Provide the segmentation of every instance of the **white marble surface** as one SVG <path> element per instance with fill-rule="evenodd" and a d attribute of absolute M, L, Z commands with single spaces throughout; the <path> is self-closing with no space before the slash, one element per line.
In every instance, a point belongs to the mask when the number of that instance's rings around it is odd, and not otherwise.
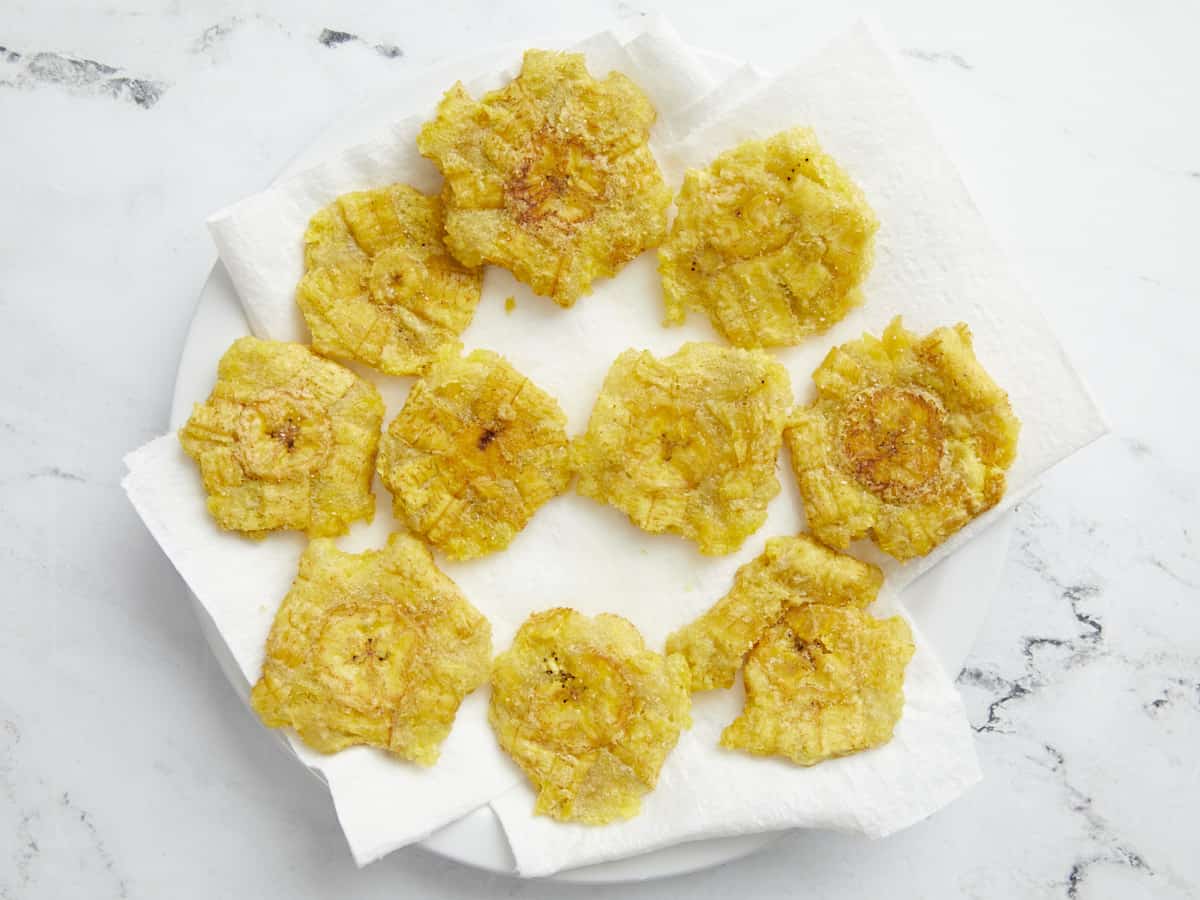
<path fill-rule="evenodd" d="M 323 790 L 270 742 L 228 687 L 197 630 L 179 582 L 118 490 L 122 454 L 165 428 L 172 377 L 195 295 L 215 255 L 202 225 L 206 213 L 262 185 L 308 137 L 387 78 L 461 51 L 548 33 L 585 32 L 661 8 L 692 43 L 778 67 L 852 18 L 855 9 L 776 2 L 698 3 L 439 4 L 263 2 L 117 0 L 109 2 L 6 2 L 0 12 L 0 335 L 0 791 L 0 898 L 453 897 L 487 894 L 534 898 L 584 896 L 590 889 L 514 881 L 457 867 L 414 848 L 359 872 L 353 868 Z M 622 897 L 718 898 L 738 889 L 756 896 L 1025 897 L 1194 896 L 1200 889 L 1193 810 L 1200 804 L 1200 568 L 1196 462 L 1200 270 L 1188 262 L 1200 233 L 1200 121 L 1194 111 L 1200 64 L 1193 43 L 1200 16 L 1183 4 L 1009 3 L 979 8 L 930 2 L 874 5 L 905 50 L 916 85 L 983 209 L 1110 416 L 1115 434 L 1065 465 L 1022 510 L 997 602 L 960 681 L 976 726 L 986 782 L 935 818 L 883 843 L 806 833 L 717 871 L 623 889 Z"/>

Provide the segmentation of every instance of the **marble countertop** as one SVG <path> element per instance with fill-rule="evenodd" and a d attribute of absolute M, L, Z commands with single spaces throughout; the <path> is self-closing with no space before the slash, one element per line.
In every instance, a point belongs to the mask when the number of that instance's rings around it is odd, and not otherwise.
<path fill-rule="evenodd" d="M 412 848 L 355 871 L 322 788 L 275 747 L 225 682 L 195 623 L 181 583 L 138 521 L 119 487 L 122 454 L 165 429 L 173 375 L 195 296 L 214 258 L 204 215 L 264 184 L 321 126 L 394 76 L 460 52 L 544 34 L 586 33 L 650 11 L 666 11 L 689 42 L 777 68 L 850 20 L 857 11 L 762 0 L 740 3 L 731 22 L 726 3 L 601 1 L 530 8 L 452 0 L 437 4 L 129 0 L 8 3 L 0 17 L 0 210 L 0 607 L 0 898 L 418 897 L 579 897 L 590 889 L 489 877 Z M 756 896 L 1023 897 L 1188 897 L 1200 891 L 1193 813 L 1200 800 L 1200 557 L 1197 513 L 1200 269 L 1188 262 L 1200 230 L 1200 119 L 1194 111 L 1200 59 L 1192 44 L 1200 18 L 1180 4 L 1011 3 L 977 8 L 928 0 L 873 5 L 904 49 L 915 84 L 985 214 L 1106 411 L 1115 433 L 1068 462 L 1017 513 L 1016 532 L 992 612 L 959 680 L 976 731 L 986 781 L 935 817 L 882 843 L 818 832 L 787 837 L 758 855 L 711 872 L 620 889 L 624 898 Z"/>

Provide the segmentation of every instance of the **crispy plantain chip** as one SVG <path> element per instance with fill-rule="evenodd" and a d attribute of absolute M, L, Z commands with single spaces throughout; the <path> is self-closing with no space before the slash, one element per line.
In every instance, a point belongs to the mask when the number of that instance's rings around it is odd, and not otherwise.
<path fill-rule="evenodd" d="M 806 605 L 791 608 L 761 639 L 747 657 L 745 668 L 746 703 L 743 713 L 723 731 L 720 745 L 762 755 L 781 755 L 801 765 L 810 765 L 889 742 L 904 707 L 903 683 L 905 670 L 914 650 L 908 624 L 899 616 L 879 621 L 855 606 Z"/>
<path fill-rule="evenodd" d="M 313 347 L 320 353 L 341 359 L 356 359 L 392 375 L 420 374 L 442 349 L 459 347 L 458 337 L 471 322 L 481 294 L 481 272 L 463 266 L 450 256 L 443 242 L 442 201 L 400 183 L 381 188 L 345 194 L 318 212 L 310 222 L 305 235 L 306 274 L 297 288 L 297 301 L 313 336 Z"/>
<path fill-rule="evenodd" d="M 682 324 L 690 307 L 706 311 L 714 327 L 737 347 L 766 347 L 797 344 L 803 337 L 826 330 L 862 301 L 859 287 L 871 266 L 873 237 L 878 224 L 860 189 L 820 147 L 811 129 L 797 127 L 762 141 L 748 141 L 720 155 L 707 169 L 691 169 L 685 175 L 670 236 L 659 251 L 668 324 Z"/>
<path fill-rule="evenodd" d="M 884 579 L 878 567 L 830 549 L 804 535 L 768 539 L 764 552 L 738 570 L 732 590 L 703 615 L 669 636 L 666 652 L 683 654 L 690 666 L 692 691 L 731 687 L 747 653 L 769 628 L 792 607 L 810 603 L 852 606 L 863 610 L 874 600 Z"/>
<path fill-rule="evenodd" d="M 402 409 L 383 434 L 377 470 L 393 496 L 394 515 L 452 559 L 472 559 L 507 547 L 543 503 L 566 490 L 570 479 L 570 451 L 565 429 L 566 419 L 557 402 L 495 353 L 478 349 L 464 358 L 445 356 L 412 389 Z"/>
<path fill-rule="evenodd" d="M 968 326 L 941 327 L 921 338 L 906 330 L 897 316 L 879 339 L 869 335 L 832 349 L 814 374 L 818 395 L 813 404 L 798 411 L 786 434 L 810 529 L 822 541 L 839 549 L 868 534 L 888 554 L 902 560 L 925 554 L 1001 499 L 1005 490 L 1005 471 L 1015 458 L 1019 425 L 1008 399 L 976 359 Z"/>
<path fill-rule="evenodd" d="M 621 617 L 604 613 L 590 618 L 570 609 L 556 608 L 532 615 L 521 627 L 510 649 L 497 657 L 492 670 L 490 721 L 501 745 L 525 772 L 538 793 L 535 812 L 560 820 L 599 825 L 636 816 L 643 795 L 654 788 L 663 763 L 691 721 L 687 663 L 679 655 L 665 657 L 646 648 L 637 628 Z"/>
<path fill-rule="evenodd" d="M 664 240 L 671 195 L 646 141 L 657 113 L 641 90 L 625 76 L 615 72 L 598 82 L 588 74 L 582 55 L 532 50 L 526 52 L 520 74 L 503 88 L 474 101 L 460 83 L 449 90 L 417 139 L 419 151 L 437 165 L 445 178 L 446 240 L 453 254 L 467 267 L 490 263 L 506 268 L 535 291 L 568 308 L 589 289 L 595 278 L 614 275 L 627 261 Z"/>
<path fill-rule="evenodd" d="M 358 744 L 379 747 L 422 765 L 434 764 L 463 698 L 487 681 L 491 654 L 491 625 L 436 566 L 429 551 L 418 539 L 393 533 L 384 549 L 355 555 L 339 551 L 329 539 L 313 539 L 301 557 L 298 575 L 277 614 L 268 639 L 262 676 L 250 695 L 254 708 L 268 727 L 293 727 L 305 743 L 322 753 L 331 753 Z"/>
<path fill-rule="evenodd" d="M 621 509 L 639 527 L 651 533 L 674 532 L 697 542 L 702 553 L 716 555 L 733 551 L 766 520 L 766 505 L 780 490 L 775 468 L 791 394 L 786 370 L 763 352 L 732 349 L 704 343 L 691 343 L 661 361 L 647 352 L 626 351 L 613 363 L 591 414 L 587 431 L 574 444 L 579 493 Z"/>
<path fill-rule="evenodd" d="M 217 382 L 206 403 L 198 404 L 179 436 L 184 450 L 198 462 L 207 496 L 207 508 L 221 527 L 259 538 L 278 529 L 304 530 L 312 537 L 344 534 L 353 520 L 373 518 L 374 508 L 371 479 L 385 405 L 373 385 L 339 365 L 315 355 L 306 346 L 244 337 L 234 342 L 219 362 Z"/>

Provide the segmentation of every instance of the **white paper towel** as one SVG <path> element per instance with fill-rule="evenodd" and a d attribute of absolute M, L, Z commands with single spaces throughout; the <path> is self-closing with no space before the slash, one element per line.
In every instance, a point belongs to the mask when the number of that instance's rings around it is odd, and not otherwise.
<path fill-rule="evenodd" d="M 594 74 L 607 54 L 649 91 L 660 110 L 654 147 L 675 185 L 685 165 L 702 163 L 740 139 L 800 124 L 813 125 L 825 146 L 863 186 L 882 223 L 865 306 L 828 334 L 776 354 L 789 370 L 799 400 L 811 390 L 809 376 L 831 345 L 870 329 L 877 333 L 898 312 L 918 331 L 963 319 L 972 326 L 982 362 L 1007 389 L 1025 426 L 1010 483 L 1009 500 L 1031 489 L 1037 475 L 1104 431 L 1101 420 L 1037 313 L 1009 273 L 959 182 L 883 52 L 867 31 L 858 29 L 819 57 L 764 87 L 753 67 L 745 67 L 712 94 L 686 48 L 662 29 L 631 37 L 593 39 L 585 48 Z M 681 739 L 641 817 L 623 825 L 581 829 L 531 817 L 532 793 L 522 784 L 495 802 L 523 874 L 540 874 L 711 835 L 808 825 L 884 834 L 927 815 L 957 795 L 977 777 L 970 733 L 953 687 L 920 640 L 905 684 L 908 706 L 895 740 L 885 748 L 809 769 L 720 751 L 715 738 L 741 705 L 736 690 L 697 697 L 695 728 Z M 679 537 L 645 535 L 616 511 L 570 493 L 549 503 L 506 551 L 471 563 L 439 562 L 492 622 L 519 622 L 531 611 L 565 603 L 588 613 L 616 611 L 636 623 L 652 647 L 729 590 L 735 568 L 757 555 L 768 537 L 803 530 L 803 511 L 790 472 L 780 466 L 782 492 L 770 506 L 768 521 L 737 554 L 706 558 Z M 532 294 L 501 269 L 486 270 L 482 303 L 463 343 L 495 349 L 561 401 L 573 432 L 581 431 L 610 361 L 631 345 L 667 355 L 687 340 L 716 338 L 702 314 L 678 329 L 661 328 L 662 300 L 653 254 L 645 254 L 568 311 Z M 390 126 L 386 140 L 372 140 L 214 216 L 211 228 L 257 334 L 287 339 L 305 335 L 292 296 L 302 270 L 300 235 L 312 213 L 339 193 L 402 179 L 434 191 L 438 177 L 412 144 L 420 119 Z M 183 575 L 190 530 L 213 530 L 204 513 L 197 475 L 177 448 L 157 444 L 131 457 L 130 494 Z M 364 862 L 402 843 L 393 804 L 372 802 L 374 774 L 364 768 L 356 780 L 331 779 L 331 788 L 357 860 Z M 488 733 L 480 695 L 465 704 L 450 740 L 474 740 L 465 771 L 512 771 Z M 217 621 L 230 645 L 242 645 L 254 676 L 279 590 L 253 621 Z M 923 561 L 903 567 L 885 560 L 892 592 L 962 542 L 966 532 Z M 382 506 L 374 527 L 351 534 L 350 544 L 381 543 L 391 516 Z M 289 583 L 301 545 L 279 535 L 267 541 L 291 545 L 287 563 L 255 560 L 254 567 L 276 567 Z M 394 414 L 409 381 L 374 377 Z M 175 505 L 155 506 L 155 495 L 174 481 Z M 191 505 L 191 523 L 174 521 L 175 510 Z M 235 587 L 211 571 L 219 593 Z M 506 314 L 503 300 L 516 297 L 517 310 Z M 172 530 L 188 536 L 181 548 Z M 506 645 L 497 626 L 497 650 Z"/>

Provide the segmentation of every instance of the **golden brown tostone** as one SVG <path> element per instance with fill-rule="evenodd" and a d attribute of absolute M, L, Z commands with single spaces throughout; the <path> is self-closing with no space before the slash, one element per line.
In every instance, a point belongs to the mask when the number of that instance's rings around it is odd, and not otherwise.
<path fill-rule="evenodd" d="M 879 340 L 869 335 L 831 350 L 814 374 L 818 395 L 811 405 L 798 411 L 786 434 L 810 529 L 822 541 L 839 549 L 868 534 L 885 551 L 901 561 L 927 553 L 975 517 L 995 505 L 1005 492 L 1005 472 L 1015 458 L 1019 424 L 1004 393 L 976 360 L 967 326 L 942 327 L 921 338 L 905 330 L 897 317 Z"/>
<path fill-rule="evenodd" d="M 763 352 L 732 349 L 704 343 L 690 343 L 668 358 L 658 359 L 646 351 L 627 350 L 613 363 L 592 411 L 587 430 L 574 444 L 579 493 L 621 509 L 639 527 L 651 533 L 673 532 L 696 541 L 702 553 L 714 555 L 733 551 L 766 520 L 766 505 L 780 490 L 775 468 L 791 394 L 786 370 Z"/>
<path fill-rule="evenodd" d="M 811 129 L 794 128 L 762 141 L 748 141 L 720 155 L 707 169 L 689 169 L 677 201 L 678 211 L 670 235 L 659 251 L 668 324 L 682 324 L 689 308 L 706 311 L 715 328 L 737 347 L 765 347 L 795 344 L 808 335 L 826 330 L 862 301 L 860 286 L 871 266 L 873 237 L 878 224 L 860 189 L 820 147 Z"/>
<path fill-rule="evenodd" d="M 806 766 L 889 742 L 904 707 L 903 681 L 905 669 L 914 651 L 910 629 L 900 616 L 879 621 L 856 607 L 810 604 L 792 608 L 764 636 L 748 655 L 745 667 L 746 704 L 743 712 L 721 735 L 722 746 L 764 755 L 781 755 Z"/>
<path fill-rule="evenodd" d="M 269 727 L 293 727 L 305 743 L 322 753 L 332 753 L 353 745 L 376 746 L 423 765 L 433 765 L 464 697 L 486 682 L 491 656 L 490 623 L 463 597 L 454 583 L 437 568 L 427 548 L 413 537 L 393 533 L 384 549 L 356 554 L 343 553 L 328 539 L 312 540 L 300 559 L 299 573 L 277 614 L 268 640 L 262 675 L 251 694 L 252 706 Z"/>
<path fill-rule="evenodd" d="M 510 84 L 475 101 L 459 83 L 444 95 L 434 119 L 424 126 L 417 141 L 420 152 L 435 162 L 445 178 L 446 242 L 457 259 L 471 267 L 488 263 L 505 267 L 534 290 L 567 308 L 590 289 L 595 278 L 611 276 L 643 250 L 659 245 L 666 234 L 666 216 L 671 197 L 647 142 L 656 114 L 646 97 L 628 77 L 613 72 L 600 82 L 589 76 L 582 55 L 532 50 L 526 52 L 520 74 Z"/>
<path fill-rule="evenodd" d="M 378 462 L 379 475 L 392 494 L 395 516 L 452 559 L 473 559 L 508 546 L 542 504 L 566 490 L 570 477 L 570 454 L 565 417 L 557 402 L 495 353 L 478 349 L 462 359 L 451 355 L 440 359 L 412 389 L 399 415 L 392 421 L 382 439 Z"/>
<path fill-rule="evenodd" d="M 374 386 L 336 363 L 320 358 L 301 345 L 244 337 L 234 342 L 219 362 L 217 382 L 207 402 L 195 405 L 191 418 L 178 435 L 185 452 L 199 463 L 210 512 L 221 527 L 258 538 L 279 529 L 305 530 L 311 537 L 344 534 L 353 520 L 373 518 L 374 508 L 371 480 L 384 406 Z"/>
<path fill-rule="evenodd" d="M 466 268 L 451 257 L 443 242 L 443 212 L 440 198 L 425 195 L 407 185 L 397 184 L 343 195 L 313 216 L 305 235 L 306 274 L 297 288 L 297 301 L 313 336 L 316 351 L 342 359 L 356 359 L 392 375 L 420 374 L 440 351 L 459 347 L 458 337 L 470 323 L 481 295 L 481 272 Z"/>
<path fill-rule="evenodd" d="M 522 625 L 510 649 L 496 658 L 492 671 L 490 721 L 502 747 L 526 773 L 538 793 L 535 812 L 558 819 L 599 825 L 637 815 L 643 795 L 654 788 L 661 768 L 683 729 L 691 726 L 687 666 L 681 656 L 663 656 L 647 649 L 635 626 L 619 616 L 603 614 L 590 618 L 570 609 L 558 608 L 534 614 Z"/>

